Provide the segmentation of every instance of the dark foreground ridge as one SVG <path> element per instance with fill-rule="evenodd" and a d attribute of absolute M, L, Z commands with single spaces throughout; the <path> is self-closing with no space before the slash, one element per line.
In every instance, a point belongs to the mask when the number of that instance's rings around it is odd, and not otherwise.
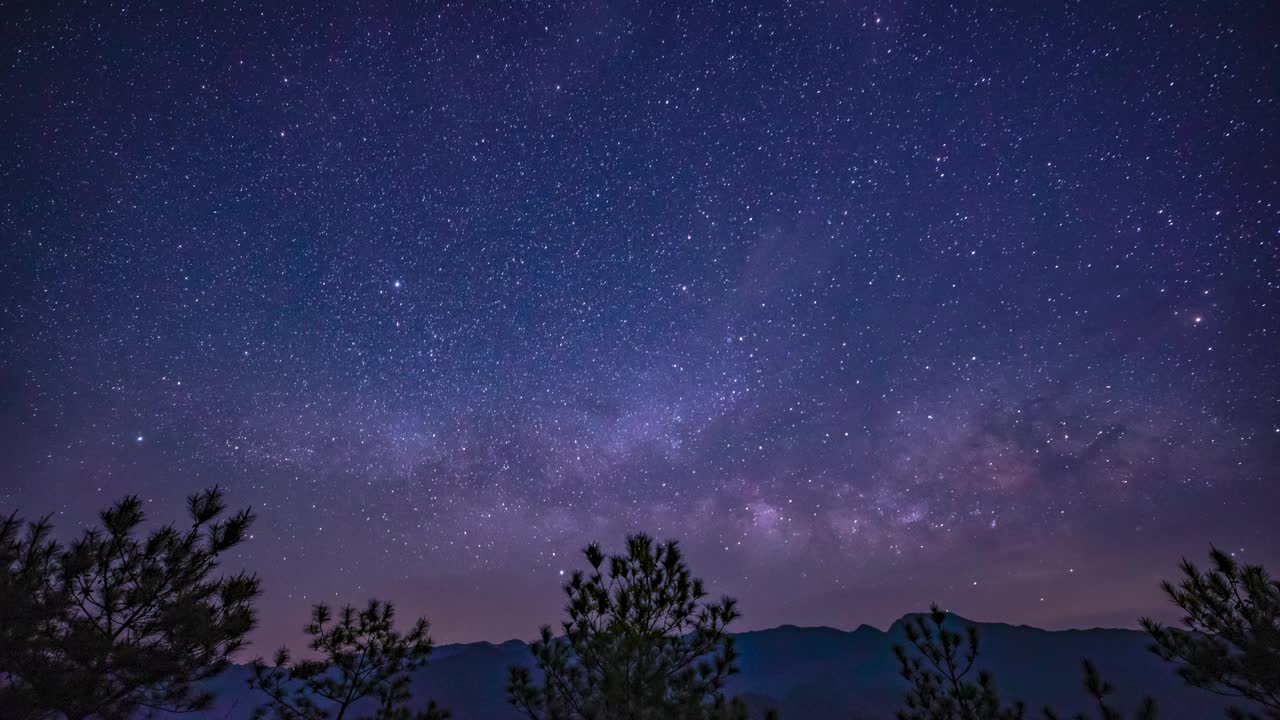
<path fill-rule="evenodd" d="M 742 670 L 729 682 L 729 693 L 742 696 L 754 710 L 776 707 L 783 719 L 830 720 L 890 720 L 901 706 L 906 687 L 892 653 L 892 644 L 904 642 L 903 626 L 910 614 L 884 631 L 865 625 L 851 631 L 822 627 L 785 626 L 735 635 Z M 993 671 L 1003 695 L 1024 699 L 1037 717 L 1039 706 L 1048 705 L 1070 714 L 1087 709 L 1088 698 L 1080 691 L 1080 662 L 1091 657 L 1105 678 L 1116 686 L 1116 705 L 1132 708 L 1145 693 L 1158 699 L 1161 720 L 1193 720 L 1223 716 L 1224 702 L 1211 694 L 1185 686 L 1172 669 L 1147 649 L 1151 638 L 1138 630 L 1098 629 L 1054 631 L 996 623 L 977 623 L 983 641 L 979 666 Z M 498 644 L 483 642 L 437 646 L 429 664 L 413 676 L 413 694 L 424 706 L 429 696 L 447 708 L 456 720 L 515 720 L 521 716 L 505 702 L 503 688 L 508 666 L 533 664 L 528 644 L 517 639 Z M 249 667 L 237 664 L 210 684 L 217 698 L 214 708 L 193 716 L 208 720 L 247 720 L 263 697 L 248 688 Z"/>

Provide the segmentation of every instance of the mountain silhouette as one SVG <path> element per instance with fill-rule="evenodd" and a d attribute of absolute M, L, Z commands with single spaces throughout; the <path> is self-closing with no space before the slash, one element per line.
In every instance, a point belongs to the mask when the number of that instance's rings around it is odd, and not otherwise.
<path fill-rule="evenodd" d="M 914 615 L 907 615 L 884 631 L 865 625 L 851 631 L 825 627 L 787 626 L 735 634 L 742 671 L 729 682 L 730 693 L 743 697 L 752 709 L 777 708 L 783 720 L 890 720 L 901 705 L 905 687 L 892 652 L 893 644 L 905 642 L 904 625 Z M 1103 677 L 1116 687 L 1115 704 L 1124 709 L 1134 708 L 1144 694 L 1157 698 L 1161 720 L 1198 720 L 1223 716 L 1224 699 L 1184 686 L 1171 667 L 1149 652 L 1147 634 L 1134 630 L 1105 628 L 1053 631 L 1027 626 L 974 622 L 980 633 L 980 655 L 977 668 L 991 670 L 1003 698 L 1025 700 L 1029 717 L 1039 716 L 1041 706 L 1049 705 L 1064 716 L 1091 709 L 1082 687 L 1082 659 L 1093 659 Z M 454 720 L 517 720 L 520 716 L 506 704 L 503 691 L 507 667 L 534 664 L 527 642 L 513 640 L 498 644 L 483 642 L 439 646 L 432 654 L 429 665 L 415 674 L 412 686 L 415 700 L 423 705 L 432 698 L 452 713 Z M 193 716 L 211 720 L 245 720 L 264 698 L 247 688 L 248 666 L 236 665 L 207 685 L 218 695 L 213 709 Z M 971 622 L 950 614 L 947 622 L 957 627 Z"/>

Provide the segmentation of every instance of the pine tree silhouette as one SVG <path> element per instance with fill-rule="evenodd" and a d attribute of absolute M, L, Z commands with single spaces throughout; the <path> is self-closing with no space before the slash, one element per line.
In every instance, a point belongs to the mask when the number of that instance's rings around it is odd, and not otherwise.
<path fill-rule="evenodd" d="M 394 629 L 394 608 L 392 604 L 373 599 L 364 610 L 357 611 L 351 606 L 342 607 L 335 621 L 328 606 L 322 604 L 312 607 L 312 621 L 304 629 L 311 637 L 310 648 L 322 657 L 292 664 L 287 647 L 278 650 L 270 666 L 260 658 L 253 661 L 250 686 L 265 693 L 270 700 L 254 712 L 255 719 L 271 716 L 280 720 L 350 720 L 361 706 L 373 705 L 372 714 L 363 716 L 375 720 L 444 720 L 450 716 L 432 701 L 425 710 L 414 713 L 409 707 L 411 673 L 425 665 L 433 646 L 427 619 L 421 618 L 404 634 Z"/>
<path fill-rule="evenodd" d="M 905 626 L 907 640 L 916 652 L 912 655 L 902 644 L 894 647 L 902 675 L 910 685 L 904 707 L 896 715 L 901 720 L 1022 720 L 1026 714 L 1025 704 L 1020 701 L 1006 704 L 999 696 L 994 678 L 987 671 L 978 671 L 975 679 L 971 679 L 979 653 L 979 635 L 976 626 L 966 624 L 963 634 L 944 626 L 948 615 L 933 604 L 928 615 L 913 617 Z M 1084 659 L 1084 688 L 1098 706 L 1100 720 L 1121 720 L 1122 716 L 1106 699 L 1115 689 L 1101 679 L 1093 662 Z M 1156 720 L 1156 706 L 1153 699 L 1145 698 L 1133 716 L 1137 720 Z M 1043 708 L 1045 720 L 1058 720 L 1059 716 L 1049 708 Z M 1082 713 L 1074 716 L 1075 720 L 1088 720 L 1088 716 Z"/>
<path fill-rule="evenodd" d="M 1185 612 L 1183 622 L 1187 629 L 1167 627 L 1145 617 L 1141 622 L 1153 641 L 1152 650 L 1163 659 L 1176 664 L 1179 675 L 1189 684 L 1221 695 L 1249 700 L 1260 706 L 1260 715 L 1236 708 L 1228 712 L 1234 718 L 1259 717 L 1280 719 L 1280 582 L 1273 581 L 1262 566 L 1238 564 L 1230 555 L 1211 547 L 1212 570 L 1206 573 L 1185 559 L 1181 566 L 1184 576 L 1179 586 L 1165 580 L 1162 586 L 1173 602 Z"/>
<path fill-rule="evenodd" d="M 905 625 L 906 638 L 917 653 L 911 656 L 903 645 L 893 647 L 903 675 L 910 687 L 905 703 L 907 707 L 896 714 L 900 720 L 1021 720 L 1025 714 L 1025 708 L 1021 701 L 1007 706 L 1001 703 L 992 675 L 983 670 L 971 678 L 979 652 L 979 638 L 976 626 L 967 625 L 963 635 L 944 626 L 947 615 L 934 604 L 928 616 L 914 616 Z"/>
<path fill-rule="evenodd" d="M 1113 686 L 1102 680 L 1094 664 L 1086 658 L 1083 663 L 1085 677 L 1084 684 L 1086 691 L 1098 706 L 1100 720 L 1122 720 L 1122 713 L 1107 702 L 1107 698 L 1114 690 Z M 1133 715 L 1134 720 L 1156 720 L 1156 705 L 1154 699 L 1147 697 L 1141 703 Z M 1058 720 L 1059 716 L 1050 709 L 1045 707 L 1044 712 L 1045 720 Z M 1074 716 L 1075 720 L 1087 720 L 1088 716 L 1082 712 Z"/>
<path fill-rule="evenodd" d="M 241 543 L 254 518 L 247 509 L 221 520 L 225 507 L 222 490 L 214 488 L 188 498 L 189 527 L 182 530 L 166 525 L 142 539 L 136 535 L 144 519 L 141 500 L 131 495 L 100 514 L 102 528 L 91 528 L 67 548 L 52 538 L 48 516 L 25 526 L 15 513 L 0 521 L 0 713 L 7 717 L 125 718 L 141 709 L 192 711 L 208 707 L 213 696 L 194 684 L 220 674 L 255 623 L 253 603 L 260 593 L 258 579 L 245 573 L 214 578 L 220 555 Z"/>
<path fill-rule="evenodd" d="M 707 603 L 702 581 L 692 577 L 676 542 L 657 544 L 644 534 L 627 537 L 626 554 L 607 557 L 595 543 L 583 550 L 591 569 L 589 575 L 577 570 L 566 585 L 568 619 L 562 623 L 564 637 L 555 638 L 547 625 L 532 648 L 538 671 L 536 680 L 528 667 L 511 667 L 507 685 L 508 701 L 533 720 L 701 720 L 746 717 L 745 705 L 726 699 L 723 688 L 728 677 L 737 671 L 735 647 L 725 627 L 740 616 L 733 598 Z"/>

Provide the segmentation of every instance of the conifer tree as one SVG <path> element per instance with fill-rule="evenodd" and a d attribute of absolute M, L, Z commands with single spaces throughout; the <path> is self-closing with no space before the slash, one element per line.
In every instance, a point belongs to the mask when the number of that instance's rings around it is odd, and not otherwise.
<path fill-rule="evenodd" d="M 901 671 L 909 686 L 904 708 L 897 713 L 899 720 L 1023 720 L 1026 715 L 1025 703 L 1018 701 L 1006 704 L 1000 697 L 993 677 L 988 671 L 978 671 L 975 679 L 971 679 L 979 653 L 979 635 L 976 626 L 966 625 L 963 634 L 944 626 L 948 615 L 933 604 L 928 616 L 916 616 L 906 623 L 905 631 L 908 642 L 917 651 L 913 656 L 902 644 L 894 647 Z M 1093 663 L 1086 659 L 1083 663 L 1085 690 L 1098 707 L 1100 720 L 1121 720 L 1123 715 L 1106 700 L 1115 688 L 1102 680 Z M 1133 716 L 1134 720 L 1156 720 L 1156 707 L 1153 699 L 1145 698 Z M 1042 712 L 1046 720 L 1058 720 L 1059 716 L 1047 706 Z M 1073 716 L 1075 720 L 1088 720 L 1088 716 L 1082 713 Z"/>
<path fill-rule="evenodd" d="M 255 623 L 253 603 L 259 594 L 259 580 L 244 573 L 214 578 L 221 555 L 241 543 L 254 518 L 247 509 L 224 519 L 223 491 L 216 487 L 188 498 L 189 527 L 180 530 L 168 525 L 139 538 L 144 516 L 141 499 L 130 495 L 100 515 L 102 528 L 91 528 L 68 547 L 52 539 L 48 516 L 24 527 L 15 513 L 0 521 L 0 711 L 11 717 L 126 718 L 141 709 L 189 711 L 207 708 L 213 697 L 195 684 L 221 672 Z"/>
<path fill-rule="evenodd" d="M 1099 710 L 1099 720 L 1122 720 L 1123 714 L 1109 703 L 1107 697 L 1115 691 L 1111 684 L 1102 680 L 1094 664 L 1086 658 L 1083 663 L 1085 677 L 1084 684 L 1087 694 L 1093 699 Z M 1146 696 L 1132 716 L 1136 720 L 1156 720 L 1156 705 L 1154 699 Z M 1058 720 L 1059 716 L 1050 709 L 1045 707 L 1044 712 L 1046 720 Z M 1087 720 L 1088 716 L 1084 712 L 1074 716 L 1075 720 Z"/>
<path fill-rule="evenodd" d="M 1230 713 L 1233 717 L 1280 718 L 1280 582 L 1273 581 L 1262 566 L 1239 564 L 1228 554 L 1212 547 L 1210 555 L 1214 567 L 1205 573 L 1187 560 L 1182 563 L 1183 579 L 1177 586 L 1166 580 L 1162 586 L 1173 602 L 1184 611 L 1184 629 L 1165 626 L 1145 617 L 1141 621 L 1153 641 L 1152 650 L 1163 659 L 1176 664 L 1179 675 L 1189 684 L 1221 695 L 1253 701 L 1260 715 L 1234 708 Z"/>
<path fill-rule="evenodd" d="M 914 616 L 905 625 L 906 638 L 917 653 L 911 656 L 901 644 L 894 647 L 902 675 L 910 685 L 904 708 L 897 713 L 899 720 L 1021 720 L 1025 714 L 1025 706 L 1020 702 L 1005 706 L 998 695 L 992 675 L 985 670 L 972 675 L 979 652 L 979 638 L 976 626 L 966 625 L 964 635 L 944 626 L 947 615 L 934 604 L 927 616 Z"/>
<path fill-rule="evenodd" d="M 362 710 L 372 710 L 361 717 L 377 720 L 445 720 L 450 715 L 431 701 L 426 709 L 415 713 L 409 707 L 411 673 L 424 666 L 433 647 L 427 620 L 421 617 L 405 634 L 394 630 L 394 605 L 372 599 L 365 609 L 358 611 L 349 605 L 340 609 L 335 620 L 329 607 L 320 603 L 312 608 L 312 621 L 304 629 L 311 638 L 310 647 L 320 657 L 292 663 L 288 648 L 278 650 L 270 666 L 260 658 L 253 661 L 250 686 L 268 695 L 269 701 L 255 711 L 254 718 L 270 716 L 280 720 L 352 720 Z"/>
<path fill-rule="evenodd" d="M 627 537 L 625 554 L 607 557 L 595 543 L 583 550 L 591 571 L 575 571 L 564 589 L 568 599 L 562 637 L 554 637 L 550 626 L 544 626 L 532 649 L 538 672 L 536 679 L 528 667 L 511 668 L 507 686 L 508 701 L 532 720 L 697 720 L 745 717 L 745 707 L 724 697 L 724 683 L 737 669 L 735 647 L 725 627 L 740 615 L 732 598 L 709 603 L 701 579 L 693 578 L 676 542 L 657 544 L 644 534 Z"/>

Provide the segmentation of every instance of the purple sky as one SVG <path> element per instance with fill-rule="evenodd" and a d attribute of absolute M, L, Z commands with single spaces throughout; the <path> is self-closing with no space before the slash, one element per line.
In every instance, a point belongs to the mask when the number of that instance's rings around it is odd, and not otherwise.
<path fill-rule="evenodd" d="M 372 2 L 357 17 L 316 11 L 8 9 L 2 32 L 0 206 L 0 512 L 51 513 L 65 534 L 126 493 L 142 494 L 156 520 L 180 519 L 181 497 L 217 482 L 260 515 L 253 538 L 227 566 L 261 572 L 265 588 L 257 651 L 296 637 L 311 603 L 392 599 L 405 615 L 427 613 L 440 641 L 527 638 L 560 617 L 562 578 L 591 539 L 614 548 L 633 530 L 680 539 L 711 590 L 741 599 L 742 626 L 883 624 L 935 601 L 969 617 L 1052 626 L 1133 625 L 1140 614 L 1166 612 L 1157 581 L 1214 544 L 1280 568 L 1276 461 L 1280 432 L 1276 46 L 1260 3 L 1216 3 L 1178 10 L 1093 1 L 1014 12 L 919 3 L 696 4 L 588 2 L 553 10 L 470 2 L 429 12 Z"/>

